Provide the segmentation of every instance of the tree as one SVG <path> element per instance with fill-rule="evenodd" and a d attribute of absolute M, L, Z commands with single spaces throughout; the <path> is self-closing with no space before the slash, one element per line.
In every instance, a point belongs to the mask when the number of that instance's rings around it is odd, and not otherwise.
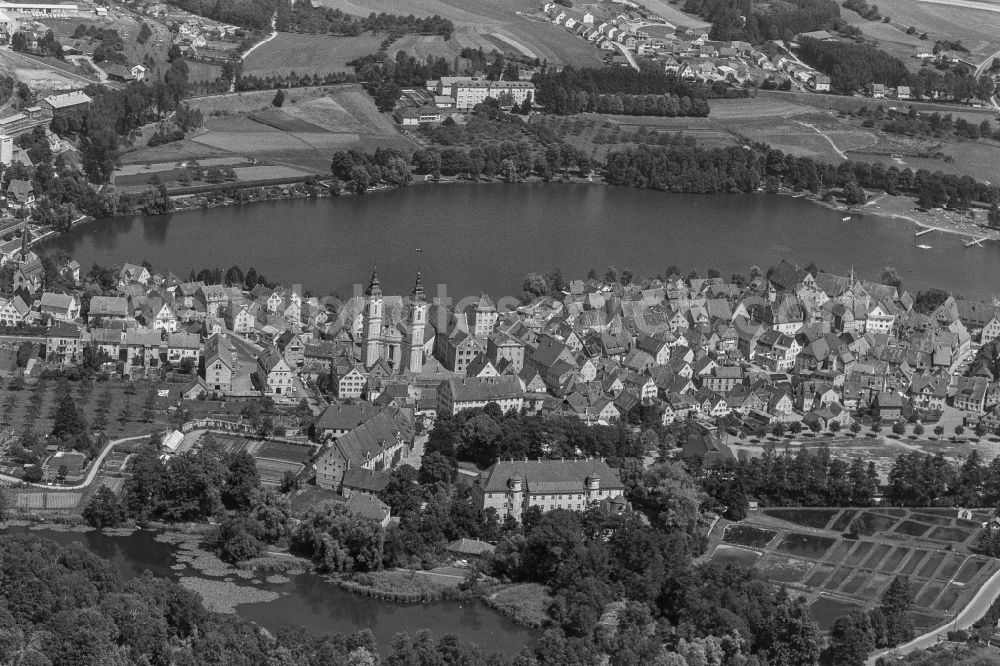
<path fill-rule="evenodd" d="M 893 423 L 892 432 L 897 435 L 901 435 L 905 434 L 905 425 L 902 421 L 897 421 Z"/>
<path fill-rule="evenodd" d="M 312 558 L 321 570 L 333 572 L 368 571 L 381 569 L 382 565 L 385 535 L 381 525 L 373 520 L 350 515 L 342 503 L 322 502 L 309 510 L 291 535 L 290 548 Z"/>
<path fill-rule="evenodd" d="M 933 430 L 934 434 L 938 437 L 940 438 L 944 433 L 945 432 L 944 427 L 940 425 L 936 425 Z"/>
<path fill-rule="evenodd" d="M 914 622 L 909 612 L 912 604 L 912 597 L 908 575 L 901 575 L 894 578 L 881 599 L 881 611 L 885 618 L 886 626 L 886 641 L 888 646 L 895 646 L 910 640 L 914 635 Z"/>
<path fill-rule="evenodd" d="M 862 428 L 861 424 L 857 421 L 855 421 L 851 423 L 850 430 L 852 433 L 856 434 L 860 432 Z"/>
<path fill-rule="evenodd" d="M 61 393 L 54 414 L 52 436 L 62 439 L 73 437 L 86 431 L 87 425 L 67 386 Z"/>
<path fill-rule="evenodd" d="M 955 437 L 959 437 L 964 434 L 965 430 L 964 426 L 960 425 L 956 425 L 954 429 Z"/>
<path fill-rule="evenodd" d="M 110 488 L 102 485 L 88 503 L 83 512 L 84 519 L 93 527 L 100 529 L 106 527 L 117 527 L 124 523 L 126 516 L 125 507 L 118 497 Z"/>
<path fill-rule="evenodd" d="M 990 207 L 987 218 L 988 222 L 990 226 L 996 227 L 1000 226 L 1000 206 L 997 202 L 993 202 Z"/>
<path fill-rule="evenodd" d="M 418 471 L 418 481 L 420 485 L 424 486 L 436 483 L 450 483 L 454 481 L 457 469 L 454 460 L 446 457 L 437 451 L 424 455 L 421 461 L 421 465 Z"/>
<path fill-rule="evenodd" d="M 281 108 L 285 100 L 285 94 L 283 90 L 279 88 L 276 92 L 272 100 L 272 106 Z"/>
<path fill-rule="evenodd" d="M 851 611 L 848 615 L 838 618 L 835 623 L 829 639 L 829 649 L 831 657 L 831 663 L 841 666 L 861 666 L 865 663 L 868 653 L 874 649 L 875 645 L 870 629 L 868 619 L 862 610 L 857 609 Z"/>
<path fill-rule="evenodd" d="M 913 426 L 913 434 L 919 436 L 923 435 L 925 431 L 924 425 L 918 423 Z"/>
<path fill-rule="evenodd" d="M 227 470 L 225 485 L 222 491 L 222 500 L 226 508 L 242 512 L 248 510 L 252 505 L 261 487 L 261 483 L 256 464 L 252 456 L 245 452 L 234 454 Z"/>
<path fill-rule="evenodd" d="M 229 563 L 235 563 L 255 558 L 261 556 L 264 551 L 264 545 L 252 533 L 247 519 L 240 517 L 229 517 L 218 528 L 215 535 L 216 550 L 219 554 L 220 558 Z"/>

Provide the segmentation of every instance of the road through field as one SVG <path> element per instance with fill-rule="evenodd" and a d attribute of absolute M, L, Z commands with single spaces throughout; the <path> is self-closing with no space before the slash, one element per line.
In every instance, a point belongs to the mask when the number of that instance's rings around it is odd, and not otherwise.
<path fill-rule="evenodd" d="M 878 658 L 885 655 L 902 656 L 916 650 L 928 648 L 946 637 L 948 632 L 968 628 L 984 615 L 1000 593 L 1000 571 L 996 571 L 984 584 L 969 603 L 963 608 L 951 622 L 930 631 L 904 644 L 888 650 L 883 650 L 870 656 L 866 662 L 867 666 L 874 666 Z"/>

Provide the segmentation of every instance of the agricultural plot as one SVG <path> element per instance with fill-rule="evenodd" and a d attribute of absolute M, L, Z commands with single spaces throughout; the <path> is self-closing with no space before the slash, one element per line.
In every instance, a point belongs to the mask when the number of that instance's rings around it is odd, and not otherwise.
<path fill-rule="evenodd" d="M 878 48 L 901 60 L 910 70 L 915 72 L 923 66 L 923 61 L 914 57 L 916 53 L 929 50 L 928 41 L 919 39 L 919 31 L 912 35 L 905 34 L 908 27 L 894 20 L 888 24 L 881 21 L 869 21 L 846 9 L 842 13 L 850 23 L 860 29 L 864 36 L 877 41 Z"/>
<path fill-rule="evenodd" d="M 316 74 L 323 75 L 335 72 L 354 72 L 347 63 L 359 57 L 375 53 L 379 48 L 384 36 L 368 33 L 351 37 L 343 36 L 279 33 L 277 37 L 256 49 L 246 58 L 243 71 L 247 74 L 264 77 L 271 76 L 287 76 L 293 72 L 297 74 Z"/>
<path fill-rule="evenodd" d="M 215 153 L 223 151 L 268 162 L 272 165 L 266 173 L 263 169 L 237 169 L 241 180 L 293 177 L 303 172 L 328 174 L 330 157 L 333 152 L 354 148 L 371 151 L 378 147 L 413 149 L 417 146 L 399 133 L 391 119 L 378 111 L 371 99 L 360 86 L 346 85 L 318 88 L 289 90 L 283 107 L 279 109 L 272 106 L 273 90 L 196 99 L 191 102 L 206 115 L 205 131 L 192 140 Z"/>
<path fill-rule="evenodd" d="M 878 3 L 881 14 L 890 16 L 893 24 L 917 27 L 918 34 L 925 31 L 928 35 L 928 43 L 932 45 L 935 41 L 944 39 L 959 40 L 972 52 L 970 56 L 973 60 L 981 61 L 983 56 L 991 54 L 1000 49 L 1000 32 L 997 27 L 1000 16 L 994 11 L 983 8 L 977 8 L 973 3 L 960 3 L 900 0 L 886 0 Z"/>
<path fill-rule="evenodd" d="M 723 540 L 712 555 L 712 561 L 721 565 L 732 563 L 754 567 L 771 580 L 797 590 L 807 597 L 819 625 L 828 631 L 837 617 L 855 607 L 875 604 L 897 575 L 909 575 L 914 600 L 914 620 L 922 627 L 938 626 L 965 603 L 979 586 L 1000 567 L 998 561 L 968 552 L 968 545 L 975 533 L 976 521 L 960 520 L 955 509 L 930 510 L 881 507 L 869 509 L 829 509 L 823 514 L 812 508 L 769 509 L 752 514 L 747 521 L 728 525 Z M 859 533 L 860 538 L 845 537 L 844 531 Z M 820 523 L 837 527 L 837 531 L 815 526 Z M 974 519 L 989 519 L 988 511 Z"/>
<path fill-rule="evenodd" d="M 599 52 L 593 46 L 561 27 L 553 24 L 539 12 L 540 4 L 531 0 L 412 0 L 406 4 L 407 12 L 419 16 L 430 16 L 435 14 L 449 18 L 456 28 L 452 38 L 460 50 L 465 47 L 503 50 L 545 60 L 552 64 L 570 64 L 580 66 L 595 66 L 601 63 Z M 392 0 L 317 0 L 319 4 L 360 16 L 366 16 L 373 12 L 399 13 L 399 2 Z"/>

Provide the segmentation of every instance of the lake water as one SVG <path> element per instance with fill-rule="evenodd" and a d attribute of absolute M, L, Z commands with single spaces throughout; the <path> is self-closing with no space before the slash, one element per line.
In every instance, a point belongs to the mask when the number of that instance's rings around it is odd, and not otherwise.
<path fill-rule="evenodd" d="M 842 214 L 801 200 L 767 195 L 684 195 L 609 186 L 541 184 L 421 185 L 375 195 L 312 200 L 290 200 L 187 212 L 166 216 L 103 219 L 50 240 L 45 247 L 66 249 L 87 269 L 95 262 L 107 265 L 150 260 L 157 271 L 171 270 L 182 278 L 204 267 L 252 266 L 272 280 L 288 285 L 298 282 L 315 294 L 350 294 L 352 284 L 366 282 L 376 262 L 385 293 L 409 293 L 417 268 L 422 269 L 426 285 L 448 284 L 451 295 L 461 297 L 487 290 L 492 296 L 518 295 L 526 272 L 544 272 L 558 266 L 566 277 L 584 277 L 592 267 L 602 274 L 609 263 L 640 276 L 655 275 L 674 264 L 684 272 L 717 268 L 727 277 L 733 272 L 747 273 L 753 263 L 764 269 L 784 259 L 803 266 L 812 261 L 825 270 L 846 275 L 853 267 L 858 274 L 876 280 L 885 266 L 894 266 L 908 291 L 937 287 L 969 296 L 1000 294 L 1000 246 L 963 249 L 960 237 L 936 233 L 914 240 L 914 224 L 868 216 L 843 223 Z M 929 251 L 916 248 L 918 242 L 933 246 Z"/>
<path fill-rule="evenodd" d="M 399 632 L 413 632 L 425 628 L 431 629 L 436 637 L 449 633 L 457 634 L 463 641 L 477 644 L 488 652 L 501 652 L 511 656 L 534 641 L 539 633 L 519 626 L 480 603 L 441 602 L 422 604 L 394 604 L 346 592 L 315 574 L 292 575 L 287 583 L 270 584 L 259 581 L 247 582 L 237 578 L 236 583 L 279 593 L 279 597 L 272 601 L 239 605 L 236 609 L 238 614 L 272 631 L 287 625 L 304 628 L 317 634 L 354 632 L 367 628 L 371 629 L 384 656 L 388 654 L 392 637 Z M 176 579 L 179 573 L 170 567 L 176 563 L 174 546 L 154 540 L 154 532 L 138 531 L 127 537 L 112 537 L 99 532 L 67 532 L 51 530 L 31 530 L 19 527 L 0 530 L 0 534 L 30 534 L 51 540 L 62 545 L 79 542 L 96 554 L 113 562 L 125 578 L 132 578 L 147 570 L 156 575 Z"/>

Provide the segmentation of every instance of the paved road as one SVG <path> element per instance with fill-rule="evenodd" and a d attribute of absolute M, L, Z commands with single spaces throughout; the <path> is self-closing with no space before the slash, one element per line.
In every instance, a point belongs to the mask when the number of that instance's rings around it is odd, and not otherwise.
<path fill-rule="evenodd" d="M 77 491 L 87 488 L 94 480 L 99 472 L 100 467 L 108 453 L 118 444 L 130 441 L 145 440 L 149 438 L 149 435 L 142 435 L 110 441 L 105 447 L 104 447 L 91 466 L 86 478 L 79 484 L 72 486 L 58 486 L 39 483 L 26 483 L 16 477 L 0 474 L 0 481 L 4 481 L 12 483 L 25 483 L 25 485 L 36 488 L 41 488 L 50 491 Z"/>
<path fill-rule="evenodd" d="M 992 575 L 980 589 L 969 603 L 960 611 L 953 621 L 918 637 L 907 643 L 890 650 L 884 650 L 870 656 L 866 663 L 869 666 L 873 666 L 878 657 L 889 654 L 902 656 L 919 649 L 925 649 L 946 638 L 947 632 L 962 629 L 967 629 L 983 616 L 1000 593 L 1000 570 Z"/>

